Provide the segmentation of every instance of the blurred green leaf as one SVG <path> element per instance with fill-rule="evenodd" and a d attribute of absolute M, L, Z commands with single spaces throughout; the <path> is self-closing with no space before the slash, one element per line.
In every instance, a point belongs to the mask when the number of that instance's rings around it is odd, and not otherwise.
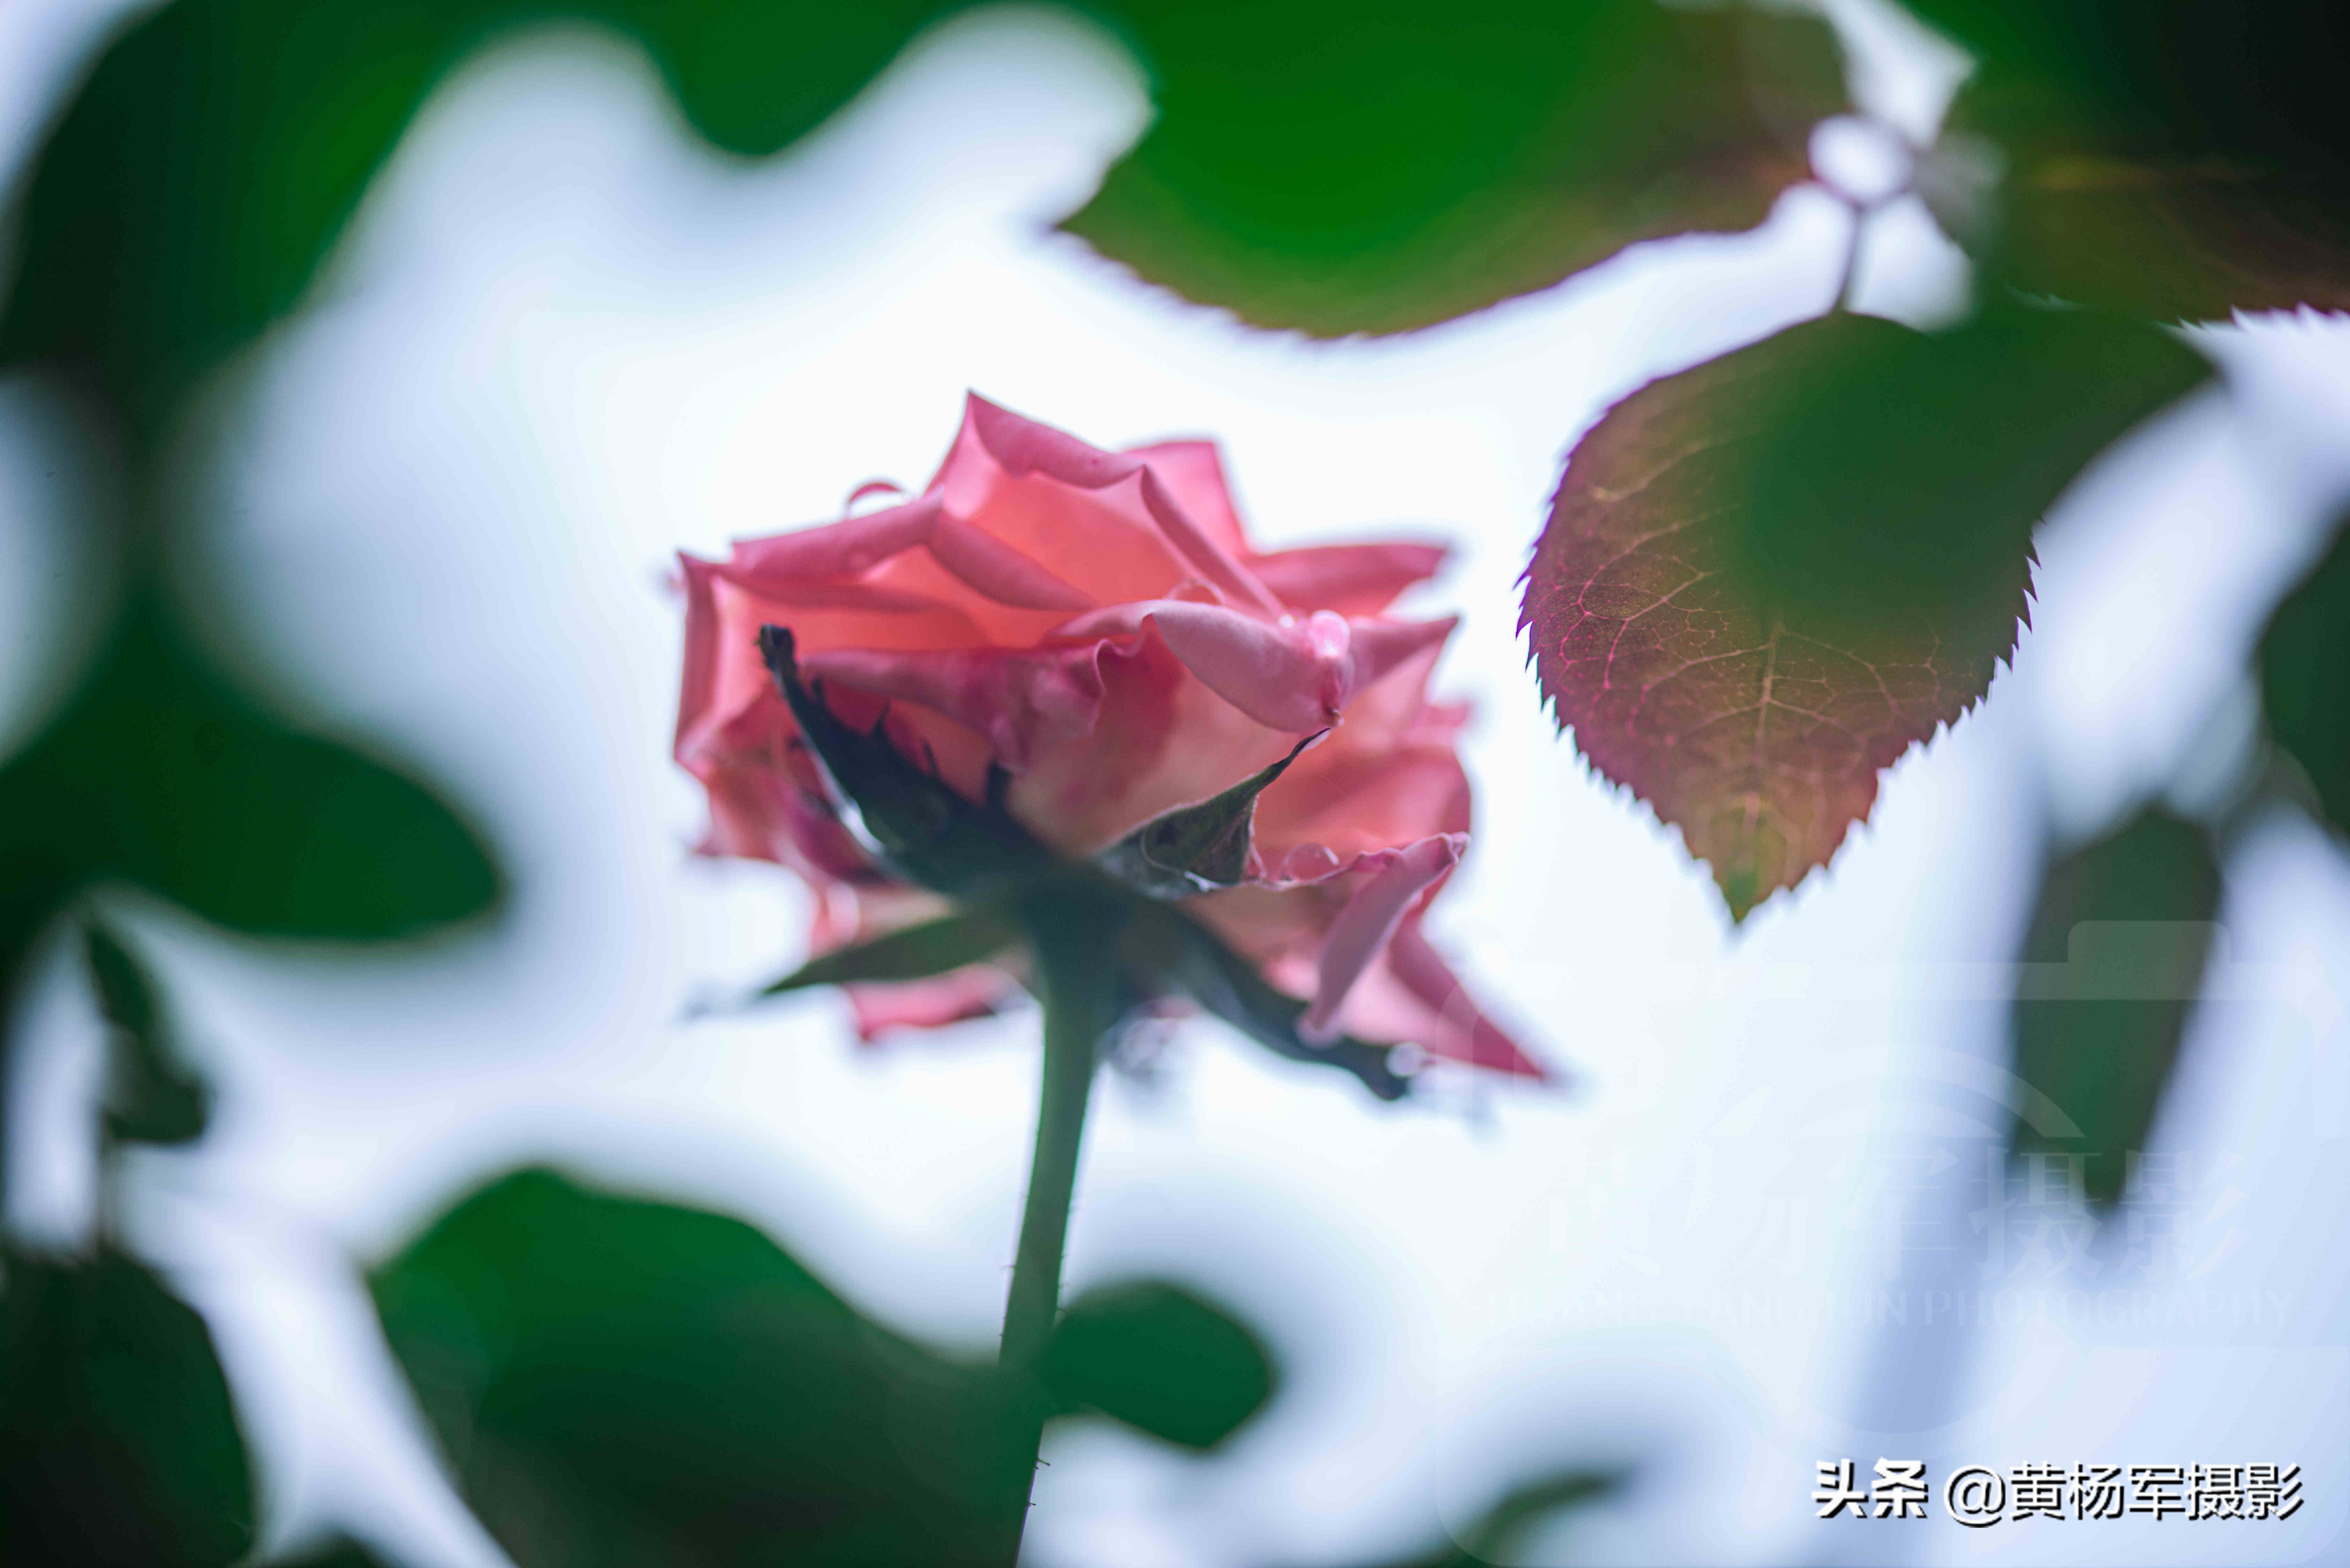
<path fill-rule="evenodd" d="M 2117 1203 L 2126 1187 L 2130 1155 L 2143 1148 L 2170 1076 L 2210 951 L 2221 889 L 2220 867 L 2207 830 L 2151 808 L 2112 835 L 2053 860 L 2045 868 L 2022 957 L 2027 964 L 2064 967 L 2020 991 L 2013 1011 L 2013 1073 L 2026 1089 L 2044 1095 L 2071 1127 L 2031 1107 L 2018 1116 L 2010 1139 L 2012 1152 L 2067 1154 L 2080 1158 L 2086 1194 L 2101 1209 Z"/>
<path fill-rule="evenodd" d="M 151 976 L 137 957 L 102 924 L 93 919 L 83 924 L 85 956 L 101 1013 L 109 1026 L 109 1069 L 103 1104 L 103 1124 L 107 1141 L 173 1145 L 196 1141 L 205 1131 L 211 1106 L 211 1086 L 182 1057 Z"/>
<path fill-rule="evenodd" d="M 1585 755 L 1607 777 L 1634 789 L 1711 867 L 1734 919 L 1825 862 L 1874 803 L 1879 772 L 1982 698 L 2027 609 L 2032 527 L 2083 468 L 2118 435 L 2210 376 L 2209 362 L 2160 331 L 2114 318 L 2002 306 L 1953 331 L 1930 334 L 1846 313 L 1800 324 L 1760 343 L 1640 389 L 1607 412 L 1572 453 L 1528 575 L 1523 620 L 1544 691 Z"/>
<path fill-rule="evenodd" d="M 47 910 L 22 907 L 108 877 L 134 882 L 224 927 L 261 934 L 360 941 L 399 937 L 488 911 L 501 896 L 500 876 L 475 832 L 421 786 L 338 743 L 297 732 L 265 713 L 213 671 L 150 600 L 128 610 L 88 678 L 43 732 L 0 770 L 0 866 L 11 921 L 35 924 Z"/>
<path fill-rule="evenodd" d="M 390 1568 L 384 1560 L 367 1548 L 347 1538 L 337 1538 L 316 1549 L 295 1557 L 276 1559 L 269 1568 Z"/>
<path fill-rule="evenodd" d="M 1232 0 L 1097 0 L 1087 8 L 1135 41 L 1154 74 L 1160 120 L 1069 226 L 1103 250 L 1194 298 L 1232 306 L 1253 321 L 1329 334 L 1418 327 L 1551 284 L 1638 241 L 1682 232 L 1752 228 L 1784 185 L 1804 178 L 1804 130 L 1844 104 L 1833 36 L 1814 17 L 1682 12 L 1638 0 L 1491 0 L 1439 13 L 1399 0 L 1246 5 Z M 952 0 L 420 0 L 399 5 L 318 5 L 308 0 L 177 0 L 135 24 L 108 51 L 42 151 L 22 209 L 22 263 L 0 323 L 0 362 L 51 357 L 93 361 L 134 427 L 147 431 L 195 376 L 295 306 L 410 119 L 442 76 L 471 49 L 516 27 L 567 17 L 604 24 L 643 43 L 695 129 L 725 151 L 760 156 L 789 145 L 842 106 L 924 25 L 962 7 Z"/>
<path fill-rule="evenodd" d="M 2270 734 L 2305 771 L 2327 818 L 2337 832 L 2350 833 L 2350 528 L 2343 528 L 2322 560 L 2274 612 L 2259 647 L 2260 674 Z"/>
<path fill-rule="evenodd" d="M 1391 1561 L 1379 1568 L 1492 1568 L 1522 1562 L 1521 1553 L 1530 1534 L 1558 1516 L 1603 1500 L 1620 1490 L 1627 1478 L 1620 1472 L 1573 1469 L 1534 1480 L 1513 1488 L 1465 1531 L 1432 1551 Z"/>
<path fill-rule="evenodd" d="M 923 979 L 995 958 L 1023 940 L 1017 926 L 997 911 L 975 906 L 936 919 L 816 956 L 791 973 L 764 987 L 758 995 L 771 996 L 816 986 Z"/>
<path fill-rule="evenodd" d="M 1194 1449 L 1212 1449 L 1258 1413 L 1275 1392 L 1274 1366 L 1262 1341 L 1232 1316 L 1185 1289 L 1157 1282 L 1137 1282 L 1087 1293 L 1066 1308 L 1046 1350 L 1041 1376 L 1054 1396 L 1067 1406 L 1090 1407 L 1153 1436 Z"/>
<path fill-rule="evenodd" d="M 1632 0 L 1477 0 L 1439 7 L 1409 0 L 1137 0 L 1103 8 L 1131 37 L 1151 73 L 1159 119 L 1065 227 L 1149 279 L 1260 326 L 1328 336 L 1417 328 L 1552 285 L 1645 239 L 1756 226 L 1785 187 L 1808 177 L 1804 133 L 1845 104 L 1834 34 L 1819 19 L 1739 7 L 1700 11 Z"/>
<path fill-rule="evenodd" d="M 1119 881 L 1154 898 L 1173 898 L 1238 885 L 1246 876 L 1257 797 L 1309 746 L 1327 732 L 1326 729 L 1301 740 L 1284 757 L 1206 800 L 1170 810 L 1147 823 L 1099 853 L 1096 862 Z"/>
<path fill-rule="evenodd" d="M 987 1514 L 1011 1398 L 991 1368 L 950 1362 L 868 1322 L 757 1231 L 719 1215 L 591 1191 L 547 1170 L 512 1175 L 470 1196 L 372 1278 L 386 1332 L 474 1509 L 521 1568 L 660 1563 L 955 1563 L 993 1541 Z"/>
<path fill-rule="evenodd" d="M 8 1249 L 0 1290 L 0 1560 L 13 1565 L 135 1563 L 161 1568 L 214 1568 L 241 1560 L 253 1545 L 255 1504 L 249 1461 L 210 1334 L 203 1320 L 140 1265 L 110 1250 L 88 1262 L 63 1262 Z"/>
<path fill-rule="evenodd" d="M 769 153 L 795 140 L 846 102 L 922 23 L 951 5 L 870 0 L 849 5 L 766 0 L 421 0 L 397 5 L 319 5 L 311 0 L 176 0 L 136 23 L 109 49 L 44 148 L 24 201 L 21 264 L 0 325 L 0 361 L 51 357 L 95 361 L 118 405 L 143 428 L 203 369 L 295 306 L 415 110 L 442 75 L 476 46 L 525 25 L 570 17 L 611 26 L 643 41 L 696 128 L 733 152 Z"/>
<path fill-rule="evenodd" d="M 1124 1285 L 1073 1307 L 1048 1352 L 1051 1389 L 1011 1383 L 995 1366 L 949 1360 L 868 1321 L 758 1231 L 719 1215 L 594 1191 L 543 1168 L 510 1175 L 471 1195 L 371 1277 L 384 1327 L 470 1502 L 521 1568 L 640 1563 L 945 1564 L 993 1560 L 1003 1476 L 1020 1422 L 1078 1402 L 1194 1448 L 1216 1442 L 1260 1408 L 1274 1383 L 1271 1361 L 1250 1330 L 1194 1297 L 1164 1284 Z"/>
<path fill-rule="evenodd" d="M 1952 108 L 1944 148 L 1928 161 L 1922 186 L 1929 202 L 1955 236 L 2027 290 L 2166 319 L 2222 319 L 2233 309 L 2350 308 L 2350 125 L 2340 111 L 2341 76 L 2350 54 L 2350 13 L 2325 0 L 1909 0 L 1912 9 L 1978 55 L 1981 66 Z M 1995 143 L 2004 177 L 1970 148 L 1970 137 Z"/>

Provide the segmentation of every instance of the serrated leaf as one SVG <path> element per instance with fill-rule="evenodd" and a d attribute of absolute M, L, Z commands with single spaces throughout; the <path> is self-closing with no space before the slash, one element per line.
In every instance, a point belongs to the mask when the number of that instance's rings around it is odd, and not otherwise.
<path fill-rule="evenodd" d="M 0 1560 L 11 1563 L 141 1563 L 161 1568 L 223 1568 L 245 1557 L 254 1542 L 255 1499 L 250 1463 L 209 1331 L 202 1319 L 146 1269 L 109 1248 L 88 1262 L 65 1262 L 8 1249 L 0 1292 Z"/>
<path fill-rule="evenodd" d="M 1642 0 L 1484 0 L 1437 8 L 1409 0 L 1296 0 L 1274 6 L 1238 0 L 1156 0 L 1104 7 L 1129 33 L 1151 73 L 1158 120 L 1064 227 L 1147 278 L 1258 325 L 1329 336 L 1418 328 L 1555 284 L 1639 242 L 1683 233 L 1743 231 L 1761 223 L 1783 188 L 1807 177 L 1804 131 L 1845 104 L 1834 34 L 1815 16 L 1668 8 Z"/>
<path fill-rule="evenodd" d="M 2171 1075 L 2213 940 L 2222 878 L 2208 832 L 2159 810 L 2147 810 L 2111 836 L 2052 860 L 2044 870 L 2022 956 L 2026 964 L 2064 967 L 2017 997 L 2013 1012 L 2013 1073 L 2026 1088 L 2043 1094 L 2069 1124 L 2019 1115 L 2010 1141 L 2016 1153 L 2061 1153 L 2079 1158 L 2085 1189 L 2092 1203 L 2109 1210 L 2124 1193 L 2130 1155 L 2143 1148 Z"/>
<path fill-rule="evenodd" d="M 101 1013 L 109 1026 L 109 1069 L 102 1112 L 107 1140 L 172 1145 L 192 1142 L 202 1137 L 209 1121 L 211 1087 L 182 1056 L 153 981 L 138 958 L 101 923 L 92 919 L 83 924 L 85 958 Z"/>
<path fill-rule="evenodd" d="M 2350 530 L 2339 531 L 2327 553 L 2275 611 L 2261 640 L 2258 656 L 2262 693 L 2271 737 L 2298 763 L 2314 788 L 2324 814 L 2337 832 L 2350 833 Z"/>
<path fill-rule="evenodd" d="M 296 732 L 267 713 L 214 671 L 150 600 L 130 607 L 91 675 L 57 719 L 0 772 L 0 878 L 54 898 L 93 881 L 117 877 L 140 885 L 215 923 L 250 933 L 349 940 L 395 939 L 491 910 L 503 892 L 500 876 L 475 831 L 423 787 L 338 743 Z"/>
<path fill-rule="evenodd" d="M 1845 314 L 1793 327 L 1768 340 L 1645 387 L 1612 408 L 1571 454 L 1529 573 L 1521 625 L 1556 719 L 1601 773 L 1645 799 L 1711 868 L 1734 919 L 1825 862 L 1874 802 L 1879 772 L 1981 699 L 2026 610 L 2032 526 L 2090 459 L 2125 431 L 2209 375 L 2205 360 L 2158 331 L 2105 318 L 2007 309 L 1941 336 Z"/>
<path fill-rule="evenodd" d="M 613 1568 L 647 1563 L 951 1563 L 984 1560 L 998 1536 L 992 1521 L 1014 1401 L 1023 1397 L 989 1366 L 955 1363 L 872 1323 L 762 1233 L 719 1214 L 593 1190 L 547 1169 L 512 1174 L 470 1195 L 371 1278 L 385 1332 L 471 1505 L 520 1568 Z"/>
<path fill-rule="evenodd" d="M 1096 860 L 1111 877 L 1153 898 L 1176 898 L 1239 885 L 1245 877 L 1257 799 L 1326 729 L 1301 740 L 1285 756 L 1207 800 L 1172 809 L 1145 824 L 1099 853 Z"/>
<path fill-rule="evenodd" d="M 992 909 L 972 908 L 816 956 L 795 971 L 762 989 L 757 994 L 765 997 L 818 986 L 910 981 L 932 977 L 997 957 L 1022 941 L 1022 932 L 1008 918 Z"/>
<path fill-rule="evenodd" d="M 2241 0 L 2157 0 L 2128 5 L 2091 0 L 1915 0 L 1913 9 L 1979 56 L 1979 67 L 1952 107 L 1944 148 L 1929 161 L 1921 188 L 1952 235 L 2023 289 L 2168 320 L 2225 318 L 2232 309 L 2350 308 L 2350 134 L 2339 108 L 2340 71 L 2350 48 L 2350 16 L 2322 0 L 2249 5 Z M 2002 179 L 1971 146 L 1983 140 L 1996 147 Z"/>
<path fill-rule="evenodd" d="M 1092 1408 L 1168 1442 L 1200 1450 L 1214 1448 L 1256 1415 L 1272 1397 L 1276 1385 L 1274 1364 L 1262 1341 L 1236 1318 L 1186 1289 L 1160 1282 L 1135 1282 L 1088 1293 L 1066 1308 L 1045 1352 L 1040 1374 L 1049 1391 L 1065 1405 Z"/>

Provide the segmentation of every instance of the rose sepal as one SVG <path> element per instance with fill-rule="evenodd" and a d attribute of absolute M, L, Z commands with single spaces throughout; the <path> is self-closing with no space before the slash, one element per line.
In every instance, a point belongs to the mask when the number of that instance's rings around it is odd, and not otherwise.
<path fill-rule="evenodd" d="M 1304 738 L 1283 758 L 1204 801 L 1170 809 L 1141 826 L 1095 856 L 1097 865 L 1117 879 L 1154 898 L 1173 899 L 1241 885 L 1248 874 L 1256 799 L 1310 746 L 1329 732 L 1326 728 Z"/>
<path fill-rule="evenodd" d="M 983 802 L 973 803 L 905 756 L 885 732 L 887 711 L 870 731 L 860 731 L 835 715 L 825 699 L 822 682 L 802 680 L 791 630 L 771 623 L 760 628 L 760 649 L 802 732 L 846 801 L 855 807 L 872 848 L 887 871 L 962 903 L 1003 903 L 1054 872 L 1061 863 L 1011 816 L 1003 803 L 1010 775 L 992 766 Z"/>
<path fill-rule="evenodd" d="M 900 982 L 932 978 L 972 964 L 986 962 L 1022 944 L 1023 933 L 1015 924 L 990 906 L 966 906 L 942 917 L 814 956 L 797 969 L 759 989 L 754 1001 L 826 985 Z"/>

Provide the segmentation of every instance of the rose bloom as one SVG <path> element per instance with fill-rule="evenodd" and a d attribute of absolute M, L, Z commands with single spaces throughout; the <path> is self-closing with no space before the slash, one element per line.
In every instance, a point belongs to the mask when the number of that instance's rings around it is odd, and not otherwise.
<path fill-rule="evenodd" d="M 1186 440 L 1107 452 L 972 396 L 952 450 L 919 497 L 816 527 L 736 543 L 725 563 L 681 556 L 689 613 L 675 757 L 707 788 L 712 821 L 703 853 L 776 861 L 798 872 L 817 894 L 811 948 L 821 952 L 938 916 L 945 903 L 879 868 L 837 816 L 826 780 L 755 646 L 763 623 L 790 628 L 803 673 L 849 723 L 883 722 L 893 744 L 971 799 L 980 798 L 991 761 L 1009 773 L 1008 809 L 1038 840 L 1071 859 L 1091 856 L 1157 815 L 1214 794 L 1284 755 L 1304 734 L 1329 731 L 1259 797 L 1245 883 L 1187 898 L 1186 907 L 1287 993 L 1309 1002 L 1303 1035 L 1414 1044 L 1436 1055 L 1539 1077 L 1543 1070 L 1477 1007 L 1420 931 L 1422 914 L 1467 846 L 1471 798 L 1455 745 L 1466 708 L 1429 701 L 1425 688 L 1453 620 L 1408 621 L 1385 613 L 1399 595 L 1437 570 L 1440 548 L 1402 542 L 1255 552 L 1248 544 L 1212 442 Z M 898 1026 L 934 1026 L 993 1011 L 1013 988 L 1010 975 L 983 963 L 929 980 L 847 986 L 862 1037 Z"/>

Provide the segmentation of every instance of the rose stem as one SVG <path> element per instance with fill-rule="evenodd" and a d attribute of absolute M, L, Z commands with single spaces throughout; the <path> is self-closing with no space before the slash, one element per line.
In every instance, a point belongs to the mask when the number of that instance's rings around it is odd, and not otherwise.
<path fill-rule="evenodd" d="M 1003 1331 L 999 1366 L 1014 1376 L 1017 1415 L 1008 1458 L 1006 1564 L 1015 1563 L 1029 1506 L 1046 1410 L 1043 1399 L 1017 1389 L 1040 1363 L 1056 1320 L 1066 1239 L 1090 1086 L 1101 1041 L 1118 1018 L 1116 970 L 1107 947 L 1116 923 L 1085 898 L 1062 896 L 1028 900 L 1017 912 L 1035 955 L 1043 1006 L 1043 1073 L 1035 1149 Z"/>

